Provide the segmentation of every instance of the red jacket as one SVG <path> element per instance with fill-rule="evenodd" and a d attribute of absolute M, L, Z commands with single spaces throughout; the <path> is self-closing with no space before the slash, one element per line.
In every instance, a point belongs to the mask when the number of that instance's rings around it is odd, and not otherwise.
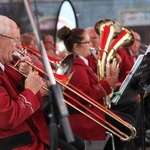
<path fill-rule="evenodd" d="M 17 148 L 11 148 L 9 149 L 18 150 L 46 150 L 49 144 L 49 141 L 48 128 L 46 124 L 44 116 L 40 108 L 42 104 L 42 101 L 40 93 L 36 95 L 32 94 L 34 93 L 28 89 L 23 90 L 23 77 L 17 72 L 10 68 L 11 67 L 6 66 L 5 69 L 6 69 L 6 73 L 1 70 L 0 75 L 0 119 L 1 117 L 0 126 L 0 150 L 1 148 L 2 140 L 6 139 L 9 140 L 12 136 L 14 140 L 14 137 L 16 134 L 17 138 L 20 133 L 20 137 L 17 143 L 19 143 L 20 145 L 24 133 L 31 135 L 31 143 L 23 144 L 25 146 L 14 146 Z M 15 142 L 12 141 L 13 145 Z"/>
<path fill-rule="evenodd" d="M 103 104 L 103 98 L 105 95 L 110 93 L 111 91 L 109 84 L 105 81 L 101 81 L 99 84 L 97 77 L 89 66 L 87 66 L 81 58 L 77 57 L 76 57 L 74 61 L 73 68 L 72 66 L 71 72 L 75 72 L 74 73 L 70 81 L 70 83 L 96 101 L 101 104 Z M 105 138 L 105 129 L 99 125 L 88 118 L 84 115 L 80 113 L 75 113 L 77 114 L 70 114 L 69 118 L 72 129 L 74 133 L 75 134 L 81 137 L 85 140 L 104 140 Z M 71 94 L 71 92 L 66 90 L 66 92 L 76 99 L 89 108 L 94 112 L 100 116 L 101 116 L 104 120 L 105 116 L 103 112 L 98 110 L 94 107 L 90 105 L 86 102 L 82 100 L 78 97 L 73 94 Z M 73 105 L 79 107 L 81 107 L 76 104 Z M 71 102 L 71 101 L 69 98 L 68 100 Z M 88 114 L 86 111 L 85 112 Z"/>
<path fill-rule="evenodd" d="M 119 70 L 120 69 L 118 80 L 120 80 L 118 81 L 122 83 L 127 75 L 127 74 L 131 69 L 134 64 L 134 62 L 133 58 L 130 53 L 128 49 L 123 48 L 119 48 L 117 52 L 118 52 L 122 60 L 122 61 L 119 66 Z"/>

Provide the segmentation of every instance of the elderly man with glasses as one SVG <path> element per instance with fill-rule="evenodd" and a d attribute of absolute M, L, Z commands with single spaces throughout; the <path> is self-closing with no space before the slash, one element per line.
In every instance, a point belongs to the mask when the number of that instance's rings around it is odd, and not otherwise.
<path fill-rule="evenodd" d="M 41 77 L 39 76 L 37 71 L 30 72 L 26 79 L 19 73 L 9 66 L 13 60 L 13 53 L 17 51 L 17 50 L 21 48 L 20 35 L 20 30 L 16 23 L 8 17 L 0 15 L 0 74 L 0 116 L 1 120 L 0 125 L 0 149 L 3 150 L 13 149 L 14 150 L 22 150 L 26 149 L 31 150 L 49 150 L 49 133 L 48 129 L 43 112 L 41 111 L 42 101 L 41 95 L 39 91 L 40 91 L 43 81 Z M 29 60 L 29 58 L 25 58 L 23 59 Z"/>

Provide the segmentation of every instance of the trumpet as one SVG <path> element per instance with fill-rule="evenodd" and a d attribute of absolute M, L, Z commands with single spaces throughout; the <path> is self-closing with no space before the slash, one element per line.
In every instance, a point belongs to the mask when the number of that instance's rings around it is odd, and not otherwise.
<path fill-rule="evenodd" d="M 93 99 L 74 86 L 70 84 L 70 83 L 63 80 L 60 80 L 60 78 L 58 78 L 57 73 L 55 77 L 57 83 L 61 85 L 61 86 L 65 88 L 63 91 L 63 95 L 67 98 L 71 99 L 71 101 L 69 101 L 65 99 L 66 104 L 70 106 L 78 111 L 96 123 L 112 133 L 117 136 L 123 141 L 128 141 L 132 139 L 136 136 L 136 129 L 130 124 L 126 122 L 111 111 L 102 105 L 97 102 Z M 121 124 L 130 133 L 129 135 L 120 130 L 110 123 L 104 119 L 99 116 L 99 115 L 95 113 L 90 109 L 86 106 L 81 103 L 81 102 L 77 100 L 66 92 L 64 91 L 67 90 L 68 90 L 77 96 L 81 98 L 87 103 L 88 103 L 100 111 L 104 112 L 106 114 Z M 41 71 L 41 69 L 37 68 L 33 63 L 27 62 L 29 64 L 34 68 L 38 70 L 39 71 Z M 17 68 L 10 64 L 9 66 L 14 69 L 21 73 Z M 21 57 L 20 52 L 16 53 L 14 57 L 19 56 Z M 46 87 L 42 87 L 46 90 L 49 91 Z M 64 75 L 60 75 L 59 77 L 63 76 Z M 43 74 L 47 75 L 46 73 Z M 41 74 L 43 73 L 42 71 Z M 78 105 L 79 107 L 76 106 Z M 44 70 L 43 68 L 42 70 Z"/>

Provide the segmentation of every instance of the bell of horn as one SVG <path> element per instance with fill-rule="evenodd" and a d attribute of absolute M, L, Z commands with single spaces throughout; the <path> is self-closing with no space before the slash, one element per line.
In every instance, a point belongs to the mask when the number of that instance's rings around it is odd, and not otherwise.
<path fill-rule="evenodd" d="M 55 73 L 56 71 L 56 73 L 61 75 L 65 75 L 69 73 L 73 63 L 74 59 L 74 54 L 73 53 L 69 53 L 68 55 L 61 60 L 61 62 L 56 65 Z"/>
<path fill-rule="evenodd" d="M 113 38 L 114 38 L 120 33 L 121 29 L 121 28 L 120 24 L 112 20 L 108 19 L 104 19 L 102 20 L 101 20 L 97 22 L 96 23 L 94 27 L 96 32 L 100 37 L 99 47 L 100 51 L 98 55 L 97 62 L 97 71 L 98 79 L 101 80 L 105 77 L 105 67 L 106 59 L 108 51 L 109 46 Z"/>
<path fill-rule="evenodd" d="M 110 64 L 115 68 L 117 69 L 119 67 L 119 63 L 117 59 L 116 58 L 115 54 L 119 47 L 124 46 L 124 47 L 129 46 L 133 43 L 134 39 L 133 33 L 131 29 L 123 27 L 122 26 L 120 34 L 115 38 L 113 40 L 110 45 L 110 46 L 108 50 L 108 54 L 106 60 L 106 76 L 110 76 L 109 67 L 110 69 Z M 109 109 L 111 106 L 111 102 L 110 100 L 113 95 L 113 92 L 110 95 L 106 96 L 104 102 L 106 107 L 107 106 Z M 114 91 L 114 90 L 112 87 L 112 91 Z"/>
<path fill-rule="evenodd" d="M 124 46 L 122 47 L 127 47 L 133 44 L 134 41 L 134 37 L 133 33 L 131 29 L 126 27 L 122 27 L 120 34 L 112 41 L 108 50 L 107 62 L 111 63 L 110 62 L 110 59 L 113 58 L 115 53 L 119 47 Z"/>
<path fill-rule="evenodd" d="M 60 59 L 48 56 L 49 61 L 52 67 L 54 73 L 61 75 L 67 75 L 69 73 L 74 60 L 74 55 L 73 53 L 69 53 L 62 59 Z M 27 45 L 23 43 L 22 42 L 23 50 L 21 51 L 25 51 L 26 55 L 32 58 L 32 60 L 37 66 L 41 68 L 40 66 L 42 65 L 42 57 L 40 51 L 37 50 L 32 48 Z"/>

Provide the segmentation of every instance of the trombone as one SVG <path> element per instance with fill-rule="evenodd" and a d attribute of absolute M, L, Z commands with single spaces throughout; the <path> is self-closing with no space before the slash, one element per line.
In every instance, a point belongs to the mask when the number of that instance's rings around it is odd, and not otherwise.
<path fill-rule="evenodd" d="M 64 80 L 63 75 L 54 74 L 57 83 L 59 83 L 63 88 L 64 86 L 65 90 L 63 90 L 63 94 L 66 98 L 71 99 L 71 101 L 65 100 L 66 104 L 70 106 L 93 121 L 107 130 L 117 136 L 123 141 L 129 141 L 135 137 L 136 135 L 136 129 L 130 124 L 126 122 L 114 113 L 102 105 L 97 102 L 93 99 L 71 84 L 69 83 L 69 79 L 72 77 L 67 75 L 64 76 L 68 76 L 68 80 Z M 126 130 L 130 132 L 130 134 L 129 135 L 120 130 L 116 127 L 110 123 L 106 120 L 101 117 L 97 114 L 95 113 L 86 106 L 79 101 L 77 100 L 69 94 L 67 94 L 66 90 L 68 90 L 80 98 L 81 98 L 87 103 L 88 103 L 100 111 L 104 112 L 106 114 L 112 118 L 117 121 L 123 126 L 127 129 Z M 42 71 L 44 70 L 27 61 L 26 62 L 42 74 L 46 75 L 48 74 Z M 15 51 L 14 57 L 20 59 L 20 57 L 27 55 L 28 54 L 24 54 L 20 53 L 23 51 L 17 51 L 16 53 Z M 9 66 L 19 72 L 23 75 L 16 67 L 16 65 L 10 64 L 9 65 Z M 41 87 L 48 91 L 51 92 L 45 87 Z M 81 107 L 79 107 L 75 106 L 77 105 Z M 18 64 L 18 61 L 17 62 Z"/>

